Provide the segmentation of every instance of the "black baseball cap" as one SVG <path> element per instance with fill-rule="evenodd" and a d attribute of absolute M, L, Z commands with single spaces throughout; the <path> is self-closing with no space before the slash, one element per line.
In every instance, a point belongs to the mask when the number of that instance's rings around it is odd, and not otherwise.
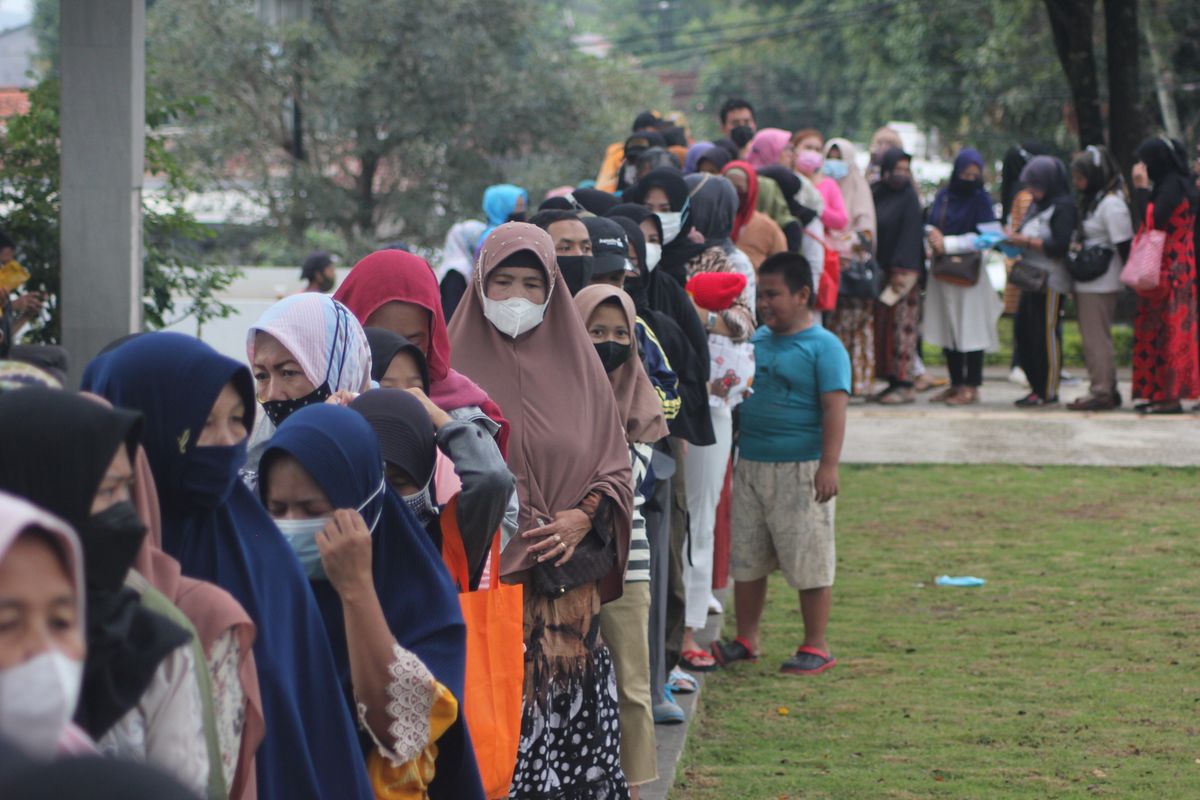
<path fill-rule="evenodd" d="M 633 273 L 637 271 L 628 256 L 629 244 L 625 231 L 620 224 L 610 219 L 599 217 L 589 217 L 582 219 L 591 237 L 593 256 L 593 278 L 617 272 Z"/>

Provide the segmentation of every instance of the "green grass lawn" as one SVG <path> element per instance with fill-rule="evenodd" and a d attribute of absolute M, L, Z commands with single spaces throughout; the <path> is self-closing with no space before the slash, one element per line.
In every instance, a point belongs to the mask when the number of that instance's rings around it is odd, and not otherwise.
<path fill-rule="evenodd" d="M 840 665 L 822 677 L 782 676 L 775 671 L 797 643 L 801 629 L 795 594 L 775 575 L 764 623 L 763 659 L 710 676 L 671 798 L 691 800 L 805 798 L 1200 798 L 1200 528 L 1197 505 L 1200 472 L 1194 470 L 938 466 L 844 468 L 838 518 L 839 565 L 829 638 Z M 937 588 L 932 581 L 939 574 L 986 577 L 983 589 Z"/>

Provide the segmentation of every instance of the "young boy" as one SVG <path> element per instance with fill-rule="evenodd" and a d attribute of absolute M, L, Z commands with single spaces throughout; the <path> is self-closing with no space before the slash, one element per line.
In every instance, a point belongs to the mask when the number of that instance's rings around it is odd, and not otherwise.
<path fill-rule="evenodd" d="M 778 567 L 798 594 L 805 630 L 803 644 L 782 664 L 781 672 L 802 675 L 820 674 L 836 665 L 825 638 L 835 570 L 834 520 L 840 460 L 851 381 L 850 357 L 838 338 L 815 322 L 812 309 L 814 298 L 811 267 L 802 255 L 781 252 L 765 260 L 758 271 L 757 310 L 762 327 L 754 335 L 756 366 L 752 395 L 740 406 L 740 455 L 735 471 L 732 502 L 731 573 L 735 581 L 737 638 L 728 643 L 713 643 L 712 654 L 722 665 L 758 658 L 759 625 L 767 594 L 767 576 Z"/>

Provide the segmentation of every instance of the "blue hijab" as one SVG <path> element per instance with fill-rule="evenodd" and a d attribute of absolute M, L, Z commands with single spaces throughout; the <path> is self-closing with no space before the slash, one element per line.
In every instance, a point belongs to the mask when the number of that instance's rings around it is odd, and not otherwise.
<path fill-rule="evenodd" d="M 487 226 L 477 240 L 474 248 L 476 253 L 493 230 L 508 221 L 516 211 L 516 207 L 519 200 L 524 200 L 526 209 L 528 206 L 528 195 L 525 189 L 511 184 L 498 184 L 489 187 L 484 191 L 482 208 L 487 219 Z"/>
<path fill-rule="evenodd" d="M 377 435 L 362 415 L 345 407 L 322 404 L 307 407 L 291 415 L 275 433 L 262 460 L 260 491 L 265 498 L 272 463 L 281 455 L 290 455 L 308 472 L 336 509 L 362 507 L 362 518 L 373 527 L 372 568 L 375 587 L 388 626 L 399 645 L 415 654 L 460 703 L 460 718 L 438 741 L 435 780 L 429 789 L 431 798 L 483 800 L 483 788 L 461 712 L 465 678 L 466 634 L 456 589 L 437 549 L 412 513 L 384 482 L 384 462 Z M 328 580 L 311 582 L 329 636 L 348 709 L 355 708 L 343 611 L 339 596 Z M 365 754 L 374 746 L 368 735 L 360 737 Z"/>
<path fill-rule="evenodd" d="M 963 148 L 956 157 L 949 185 L 938 192 L 930 211 L 929 223 L 947 235 L 956 235 L 974 232 L 980 223 L 995 221 L 992 201 L 983 184 L 982 175 L 984 164 L 982 156 L 973 148 Z M 979 181 L 966 181 L 959 176 L 971 164 L 978 166 L 982 174 Z"/>
<path fill-rule="evenodd" d="M 351 715 L 333 688 L 338 679 L 328 637 L 319 610 L 295 555 L 256 498 L 238 479 L 238 469 L 245 461 L 246 445 L 197 447 L 195 443 L 222 388 L 231 381 L 244 402 L 247 428 L 252 426 L 255 405 L 249 369 L 190 336 L 174 333 L 152 333 L 131 340 L 92 361 L 84 374 L 83 389 L 102 395 L 119 407 L 141 411 L 145 418 L 144 445 L 154 475 L 162 512 L 164 550 L 180 562 L 185 575 L 219 584 L 237 599 L 258 627 L 254 648 L 267 733 L 256 755 L 258 795 L 263 800 L 290 800 L 294 798 L 373 798 Z"/>

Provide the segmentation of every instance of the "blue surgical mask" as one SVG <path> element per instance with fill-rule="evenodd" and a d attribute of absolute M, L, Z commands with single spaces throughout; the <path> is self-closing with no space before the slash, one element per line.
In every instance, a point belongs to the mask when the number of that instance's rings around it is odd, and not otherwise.
<path fill-rule="evenodd" d="M 320 553 L 315 537 L 324 529 L 330 517 L 318 517 L 307 519 L 276 519 L 275 523 L 297 556 L 305 573 L 310 580 L 327 580 Z M 377 488 L 356 510 L 361 514 L 370 503 L 384 491 L 386 483 L 382 481 Z M 369 525 L 369 530 L 373 534 L 381 516 L 383 508 L 381 503 L 379 510 Z"/>
<path fill-rule="evenodd" d="M 849 167 L 845 161 L 836 159 L 832 160 L 825 160 L 821 169 L 825 175 L 835 180 L 840 180 L 844 178 L 848 175 Z"/>

